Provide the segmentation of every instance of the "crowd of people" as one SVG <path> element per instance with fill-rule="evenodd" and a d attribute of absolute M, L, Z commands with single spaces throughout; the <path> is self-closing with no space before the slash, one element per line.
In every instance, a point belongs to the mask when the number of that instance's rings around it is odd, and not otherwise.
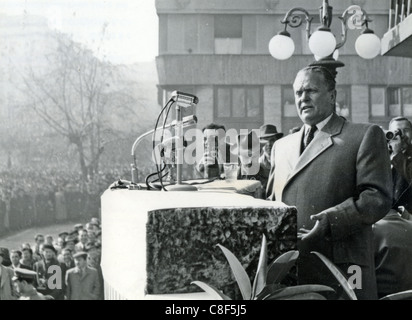
<path fill-rule="evenodd" d="M 0 247 L 0 278 L 4 284 L 0 288 L 0 300 L 104 300 L 104 284 L 101 266 L 101 226 L 99 218 L 92 218 L 87 224 L 75 224 L 72 230 L 59 233 L 57 239 L 50 235 L 37 234 L 33 237 L 34 245 L 27 242 L 23 243 L 17 248 L 8 248 Z"/>
<path fill-rule="evenodd" d="M 76 221 L 98 215 L 100 206 L 100 197 L 110 184 L 122 177 L 130 176 L 129 168 L 106 170 L 97 174 L 91 179 L 85 179 L 77 172 L 58 171 L 46 168 L 42 170 L 23 170 L 11 169 L 0 172 L 0 236 L 8 232 L 35 226 L 64 221 Z"/>

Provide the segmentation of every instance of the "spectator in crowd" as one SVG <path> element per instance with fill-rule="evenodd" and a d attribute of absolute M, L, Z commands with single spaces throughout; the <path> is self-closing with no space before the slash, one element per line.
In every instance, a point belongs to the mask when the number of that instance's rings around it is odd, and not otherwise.
<path fill-rule="evenodd" d="M 15 284 L 18 294 L 20 295 L 19 300 L 46 300 L 45 296 L 41 293 L 37 292 L 37 291 L 34 285 L 36 280 L 36 272 L 29 270 L 25 269 L 17 268 L 14 272 L 12 279 Z"/>
<path fill-rule="evenodd" d="M 56 300 L 64 300 L 64 280 L 62 277 L 62 270 L 61 265 L 58 261 L 56 257 L 56 252 L 55 248 L 51 245 L 45 244 L 43 247 L 43 253 L 44 259 L 35 263 L 34 266 L 34 270 L 37 274 L 39 286 L 38 289 L 43 294 L 52 296 Z M 52 278 L 52 286 L 49 280 Z"/>
<path fill-rule="evenodd" d="M 22 251 L 24 248 L 28 248 L 31 249 L 31 247 L 30 243 L 26 242 L 24 243 L 22 243 L 21 247 Z"/>
<path fill-rule="evenodd" d="M 257 180 L 265 182 L 263 171 L 260 166 L 259 162 L 260 152 L 260 145 L 258 136 L 255 130 L 251 130 L 247 135 L 238 135 L 238 141 L 237 146 L 231 151 L 239 155 L 239 161 L 238 180 Z"/>
<path fill-rule="evenodd" d="M 408 220 L 410 218 L 409 213 L 412 213 L 412 140 L 411 142 L 412 134 L 412 124 L 406 117 L 396 117 L 391 120 L 389 124 L 389 130 L 394 133 L 399 132 L 400 134 L 391 139 L 388 140 L 388 145 L 390 153 L 392 167 L 393 189 L 393 201 L 392 208 L 401 211 L 406 209 L 405 216 Z"/>
<path fill-rule="evenodd" d="M 376 277 L 377 281 L 378 297 L 381 298 L 387 295 L 408 290 L 412 290 L 412 245 L 412 222 L 401 217 L 398 211 L 391 209 L 387 215 L 382 219 L 374 224 L 373 229 L 374 237 L 375 259 Z"/>
<path fill-rule="evenodd" d="M 74 256 L 76 267 L 67 271 L 66 276 L 66 284 L 67 290 L 66 294 L 68 300 L 98 300 L 100 297 L 100 289 L 101 285 L 99 279 L 96 269 L 87 266 L 87 253 L 83 252 L 77 252 Z"/>
<path fill-rule="evenodd" d="M 43 259 L 42 255 L 41 254 L 42 250 L 41 248 L 42 246 L 45 242 L 44 235 L 40 234 L 36 234 L 35 239 L 34 237 L 35 243 L 33 250 L 33 255 L 34 259 L 38 261 Z"/>
<path fill-rule="evenodd" d="M 72 253 L 76 252 L 75 246 L 76 244 L 76 237 L 73 235 L 69 235 L 66 239 L 66 241 L 64 247 L 70 249 Z"/>
<path fill-rule="evenodd" d="M 59 234 L 57 240 L 54 246 L 59 255 L 60 255 L 63 248 L 64 248 L 66 237 L 68 236 L 68 232 L 62 232 L 60 233 Z"/>
<path fill-rule="evenodd" d="M 76 252 L 85 251 L 85 246 L 88 241 L 88 231 L 83 229 L 79 231 L 78 241 L 79 241 L 75 246 L 75 248 Z"/>
<path fill-rule="evenodd" d="M 227 163 L 237 161 L 237 157 L 234 156 L 231 151 L 231 145 L 226 142 L 226 129 L 223 125 L 212 123 L 205 126 L 202 130 L 204 142 L 204 153 L 201 159 L 197 165 L 197 170 L 206 178 L 214 178 L 219 177 L 223 172 L 223 163 Z"/>
<path fill-rule="evenodd" d="M 10 259 L 12 263 L 11 268 L 14 269 L 18 268 L 22 268 L 20 261 L 22 258 L 22 252 L 19 250 L 11 250 L 10 253 Z M 27 267 L 26 268 L 27 270 Z"/>
<path fill-rule="evenodd" d="M 261 179 L 263 189 L 266 190 L 267 183 L 271 167 L 271 152 L 273 145 L 275 141 L 283 137 L 283 133 L 278 133 L 276 126 L 270 124 L 266 124 L 260 127 L 260 134 L 259 139 L 261 146 L 261 155 L 259 159 L 260 170 L 262 177 L 262 181 Z"/>
<path fill-rule="evenodd" d="M 84 229 L 83 225 L 81 224 L 77 224 L 74 226 L 74 230 L 78 232 L 79 232 Z"/>
<path fill-rule="evenodd" d="M 52 235 L 46 235 L 45 240 L 45 244 L 51 245 L 54 246 L 54 240 Z"/>
<path fill-rule="evenodd" d="M 300 131 L 277 141 L 272 150 L 272 166 L 268 188 L 268 194 L 271 200 L 281 201 L 288 205 L 296 206 L 298 214 L 298 247 L 300 254 L 297 265 L 299 284 L 316 283 L 337 287 L 327 270 L 322 272 L 322 265 L 312 251 L 320 252 L 332 261 L 348 276 L 349 267 L 355 265 L 360 267 L 362 283 L 354 289 L 358 299 L 377 299 L 377 294 L 374 259 L 372 224 L 384 217 L 391 207 L 392 199 L 392 185 L 389 156 L 384 133 L 378 126 L 370 124 L 354 124 L 339 116 L 334 112 L 336 103 L 336 66 L 326 66 L 320 61 L 299 71 L 293 85 L 298 114 L 304 124 Z"/>
<path fill-rule="evenodd" d="M 33 270 L 35 262 L 36 262 L 33 258 L 33 252 L 31 248 L 24 247 L 22 250 L 22 257 L 20 261 L 21 264 L 23 268 L 26 268 L 30 270 Z"/>
<path fill-rule="evenodd" d="M 6 254 L 4 251 L 0 251 L 0 300 L 15 300 L 14 292 L 12 283 L 13 271 L 12 269 L 3 265 L 4 257 L 5 259 Z"/>
<path fill-rule="evenodd" d="M 67 269 L 70 269 L 75 267 L 75 265 L 71 250 L 67 248 L 62 250 L 61 259 L 62 260 L 59 260 L 60 263 L 65 265 Z"/>

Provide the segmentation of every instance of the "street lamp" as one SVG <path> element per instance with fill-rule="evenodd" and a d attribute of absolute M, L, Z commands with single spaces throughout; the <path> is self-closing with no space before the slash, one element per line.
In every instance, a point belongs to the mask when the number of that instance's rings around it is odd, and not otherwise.
<path fill-rule="evenodd" d="M 358 25 L 364 26 L 365 29 L 356 41 L 355 48 L 358 55 L 365 59 L 370 59 L 374 58 L 379 54 L 381 49 L 380 40 L 368 26 L 371 21 L 365 11 L 359 5 L 353 5 L 347 8 L 339 19 L 342 25 L 341 41 L 337 43 L 335 35 L 331 32 L 330 26 L 332 21 L 333 12 L 333 8 L 329 5 L 328 0 L 323 0 L 323 4 L 320 8 L 320 16 L 321 26 L 315 32 L 311 33 L 311 26 L 313 18 L 304 8 L 298 7 L 292 9 L 287 12 L 281 23 L 285 25 L 284 30 L 280 32 L 270 40 L 269 45 L 270 54 L 275 58 L 281 60 L 285 60 L 291 57 L 295 49 L 294 43 L 286 27 L 299 28 L 303 23 L 302 13 L 304 15 L 306 24 L 306 35 L 310 51 L 312 52 L 317 60 L 323 59 L 334 55 L 335 61 L 338 54 L 337 50 L 345 44 L 347 37 L 347 33 L 350 23 L 354 28 Z"/>

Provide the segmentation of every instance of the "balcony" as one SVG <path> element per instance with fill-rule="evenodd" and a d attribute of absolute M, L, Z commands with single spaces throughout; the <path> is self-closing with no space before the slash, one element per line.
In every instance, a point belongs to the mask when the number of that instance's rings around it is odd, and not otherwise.
<path fill-rule="evenodd" d="M 382 39 L 382 55 L 387 56 L 396 56 L 412 58 L 412 9 L 411 0 L 392 0 L 389 12 L 389 30 L 384 35 Z"/>

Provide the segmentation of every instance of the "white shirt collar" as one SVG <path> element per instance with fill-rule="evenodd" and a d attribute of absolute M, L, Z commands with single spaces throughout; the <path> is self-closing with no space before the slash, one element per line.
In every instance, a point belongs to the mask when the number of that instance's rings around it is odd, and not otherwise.
<path fill-rule="evenodd" d="M 316 124 L 318 131 L 321 131 L 329 121 L 331 118 L 333 114 L 332 112 L 329 116 L 320 122 Z M 305 136 L 308 133 L 311 127 L 310 125 L 306 124 L 304 124 L 305 130 Z"/>

